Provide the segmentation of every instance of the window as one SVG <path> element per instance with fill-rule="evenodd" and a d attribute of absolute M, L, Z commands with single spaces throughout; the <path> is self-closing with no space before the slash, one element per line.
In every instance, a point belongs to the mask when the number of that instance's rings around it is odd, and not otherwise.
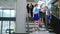
<path fill-rule="evenodd" d="M 14 28 L 15 21 L 3 21 L 1 22 L 0 20 L 0 34 L 3 33 L 1 34 L 9 34 L 9 30 L 11 33 L 15 32 L 14 31 L 15 27 Z M 2 22 L 2 26 L 1 24 Z M 3 28 L 1 28 L 1 27 L 2 27 Z M 2 32 L 1 30 L 2 29 Z M 11 30 L 12 31 L 10 31 L 10 30 Z M 8 32 L 8 33 L 7 33 L 7 32 Z"/>
<path fill-rule="evenodd" d="M 3 21 L 3 23 L 2 28 L 3 26 L 2 30 L 2 34 L 6 34 L 6 30 L 9 29 L 9 21 Z"/>
<path fill-rule="evenodd" d="M 15 27 L 14 25 L 16 24 L 14 22 L 16 21 L 6 21 L 2 20 L 4 21 L 0 21 L 0 34 L 2 33 L 3 34 L 8 34 L 5 32 L 9 32 L 7 33 L 9 34 L 10 29 L 12 33 L 13 32 Z M 15 12 L 17 11 L 10 9 L 0 9 L 0 17 L 5 17 L 3 18 L 8 17 L 15 17 Z M 8 20 L 9 20 L 9 19 L 8 18 Z M 13 19 L 12 18 L 12 20 L 13 20 Z"/>
<path fill-rule="evenodd" d="M 14 21 L 11 21 L 11 25 L 10 28 L 13 29 L 14 29 Z"/>
<path fill-rule="evenodd" d="M 0 17 L 2 17 L 2 10 L 0 10 Z"/>
<path fill-rule="evenodd" d="M 11 17 L 15 17 L 15 10 L 11 10 Z"/>
<path fill-rule="evenodd" d="M 10 10 L 3 10 L 3 17 L 10 17 Z"/>
<path fill-rule="evenodd" d="M 0 22 L 0 34 L 1 34 L 1 20 Z"/>
<path fill-rule="evenodd" d="M 0 9 L 0 17 L 15 17 L 15 12 L 17 11 L 13 10 L 7 10 L 3 9 L 5 10 Z"/>
<path fill-rule="evenodd" d="M 53 14 L 54 15 L 58 18 L 59 18 L 59 15 L 58 4 L 55 3 L 54 5 L 53 3 L 51 9 Z"/>

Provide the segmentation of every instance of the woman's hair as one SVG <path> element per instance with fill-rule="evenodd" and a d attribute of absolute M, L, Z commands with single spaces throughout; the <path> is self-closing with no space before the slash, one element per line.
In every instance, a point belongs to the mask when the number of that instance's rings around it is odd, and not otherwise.
<path fill-rule="evenodd" d="M 40 5 L 40 8 L 42 8 L 42 5 Z"/>
<path fill-rule="evenodd" d="M 35 4 L 35 7 L 39 5 L 37 4 Z"/>
<path fill-rule="evenodd" d="M 26 5 L 29 6 L 29 4 Z"/>
<path fill-rule="evenodd" d="M 44 7 L 48 9 L 48 7 L 46 6 Z"/>

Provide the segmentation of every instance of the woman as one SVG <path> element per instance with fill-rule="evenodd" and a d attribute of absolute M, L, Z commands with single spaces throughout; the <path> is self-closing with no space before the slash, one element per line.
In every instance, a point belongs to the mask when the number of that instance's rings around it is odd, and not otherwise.
<path fill-rule="evenodd" d="M 39 14 L 38 16 L 39 12 L 39 9 L 37 8 L 38 6 L 39 5 L 35 4 L 33 11 L 34 23 L 35 30 L 39 30 L 39 25 L 38 27 L 39 23 Z"/>
<path fill-rule="evenodd" d="M 46 24 L 46 28 L 48 31 L 48 27 L 50 16 L 49 18 L 50 13 L 47 6 L 45 6 L 46 13 L 45 18 L 46 22 L 45 26 Z"/>
<path fill-rule="evenodd" d="M 29 8 L 30 10 L 29 5 L 28 3 L 26 7 L 27 8 L 27 12 L 29 15 Z"/>
<path fill-rule="evenodd" d="M 32 3 L 30 3 L 30 11 L 31 19 L 33 16 L 33 9 L 34 7 Z"/>
<path fill-rule="evenodd" d="M 44 19 L 44 8 L 43 10 L 42 6 L 40 6 L 39 17 L 40 20 L 38 21 L 41 23 L 39 23 L 41 27 L 43 25 Z"/>

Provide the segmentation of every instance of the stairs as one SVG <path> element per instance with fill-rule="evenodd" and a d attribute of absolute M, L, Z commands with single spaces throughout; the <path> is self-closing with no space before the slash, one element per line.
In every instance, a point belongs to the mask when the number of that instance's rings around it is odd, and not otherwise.
<path fill-rule="evenodd" d="M 26 25 L 26 32 L 28 33 L 32 33 L 34 30 L 34 22 L 33 21 L 29 21 L 27 18 L 26 22 L 27 20 Z M 44 23 L 41 29 L 40 27 L 40 31 L 46 31 L 46 29 Z M 48 31 L 49 29 L 49 33 L 50 32 L 54 31 L 50 28 L 52 27 L 49 27 Z"/>
<path fill-rule="evenodd" d="M 27 22 L 26 25 L 26 32 L 31 33 L 34 31 L 34 22 Z M 46 31 L 46 29 L 44 25 L 42 26 L 44 27 L 40 28 L 40 31 Z"/>
<path fill-rule="evenodd" d="M 33 32 L 34 24 L 34 23 L 27 22 L 29 23 L 27 24 L 26 22 L 26 32 L 30 33 Z"/>

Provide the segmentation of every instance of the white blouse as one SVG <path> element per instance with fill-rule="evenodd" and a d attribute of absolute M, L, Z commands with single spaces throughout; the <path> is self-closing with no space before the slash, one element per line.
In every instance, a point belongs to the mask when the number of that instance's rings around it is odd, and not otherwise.
<path fill-rule="evenodd" d="M 39 13 L 34 10 L 38 7 L 34 7 L 33 12 L 35 14 Z"/>
<path fill-rule="evenodd" d="M 48 15 L 48 11 L 46 11 L 46 15 Z"/>

